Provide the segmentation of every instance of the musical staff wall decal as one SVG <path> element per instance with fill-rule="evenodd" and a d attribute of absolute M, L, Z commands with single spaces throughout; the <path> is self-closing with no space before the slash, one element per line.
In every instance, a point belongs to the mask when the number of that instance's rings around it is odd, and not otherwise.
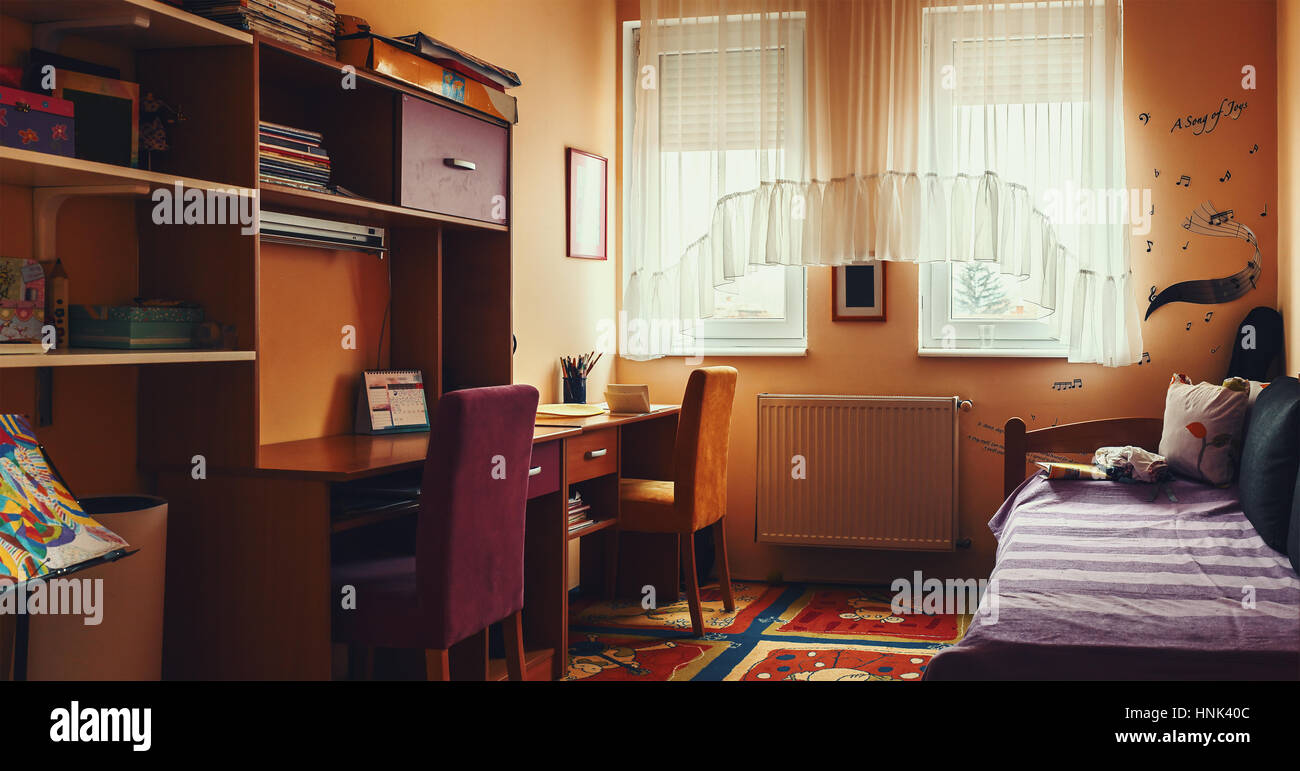
<path fill-rule="evenodd" d="M 1235 300 L 1255 288 L 1262 271 L 1262 260 L 1256 236 L 1250 228 L 1236 221 L 1233 209 L 1219 210 L 1209 201 L 1205 201 L 1183 222 L 1183 228 L 1194 234 L 1210 237 L 1241 239 L 1254 248 L 1254 258 L 1248 261 L 1244 269 L 1233 275 L 1221 278 L 1185 281 L 1174 284 L 1148 298 L 1150 302 L 1145 317 L 1149 319 L 1152 313 L 1161 306 L 1174 302 L 1185 302 L 1201 304 L 1217 304 Z"/>

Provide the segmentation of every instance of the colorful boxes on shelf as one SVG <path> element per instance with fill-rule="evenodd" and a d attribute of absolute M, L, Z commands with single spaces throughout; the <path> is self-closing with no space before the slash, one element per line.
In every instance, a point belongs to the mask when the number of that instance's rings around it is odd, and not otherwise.
<path fill-rule="evenodd" d="M 187 348 L 193 346 L 196 331 L 203 320 L 203 309 L 190 305 L 144 306 L 139 305 L 72 305 L 70 311 L 70 334 L 72 347 L 154 349 Z"/>
<path fill-rule="evenodd" d="M 26 343 L 37 344 L 41 342 L 45 308 L 45 279 L 44 270 L 38 262 L 29 259 L 0 257 L 0 343 Z"/>
<path fill-rule="evenodd" d="M 74 128 L 74 106 L 71 101 L 51 96 L 0 86 L 0 146 L 23 149 L 72 157 L 75 153 Z"/>

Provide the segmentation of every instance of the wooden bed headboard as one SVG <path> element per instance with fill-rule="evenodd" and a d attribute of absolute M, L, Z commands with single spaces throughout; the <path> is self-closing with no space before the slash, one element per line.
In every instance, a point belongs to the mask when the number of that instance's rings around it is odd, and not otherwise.
<path fill-rule="evenodd" d="M 1004 497 L 1008 497 L 1026 478 L 1027 455 L 1032 452 L 1083 453 L 1092 454 L 1098 447 L 1133 445 L 1155 452 L 1159 447 L 1163 422 L 1161 418 L 1117 418 L 1086 421 L 1027 431 L 1024 421 L 1018 417 L 1012 417 L 1004 426 Z"/>

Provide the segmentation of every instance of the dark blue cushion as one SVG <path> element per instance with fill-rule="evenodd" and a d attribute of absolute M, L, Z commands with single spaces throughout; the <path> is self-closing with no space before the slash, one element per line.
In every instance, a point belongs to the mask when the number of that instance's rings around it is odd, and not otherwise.
<path fill-rule="evenodd" d="M 1287 552 L 1294 570 L 1300 575 L 1300 496 L 1296 496 L 1292 505 L 1290 526 L 1287 545 Z M 1300 487 L 1300 478 L 1297 478 L 1297 486 Z"/>
<path fill-rule="evenodd" d="M 1273 381 L 1261 392 L 1250 412 L 1240 467 L 1239 488 L 1244 513 L 1264 541 L 1275 550 L 1286 552 L 1288 547 L 1288 531 L 1292 529 L 1293 505 L 1300 466 L 1300 382 L 1291 377 L 1284 377 Z"/>

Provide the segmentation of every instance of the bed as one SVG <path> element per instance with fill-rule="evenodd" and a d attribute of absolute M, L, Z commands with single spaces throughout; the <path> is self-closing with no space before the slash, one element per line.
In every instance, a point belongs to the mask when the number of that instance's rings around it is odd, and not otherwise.
<path fill-rule="evenodd" d="M 1139 418 L 1092 421 L 1027 432 L 1023 421 L 1014 417 L 1005 428 L 1006 500 L 989 524 L 998 541 L 995 565 L 979 609 L 962 641 L 934 656 L 925 673 L 926 680 L 1073 680 L 1090 679 L 1205 680 L 1300 680 L 1300 581 L 1287 556 L 1265 545 L 1243 513 L 1235 490 L 1179 479 L 1158 490 L 1154 485 L 1048 479 L 1042 472 L 1024 479 L 1028 453 L 1091 453 L 1097 446 L 1126 444 L 1155 448 L 1159 443 L 1161 420 Z"/>

